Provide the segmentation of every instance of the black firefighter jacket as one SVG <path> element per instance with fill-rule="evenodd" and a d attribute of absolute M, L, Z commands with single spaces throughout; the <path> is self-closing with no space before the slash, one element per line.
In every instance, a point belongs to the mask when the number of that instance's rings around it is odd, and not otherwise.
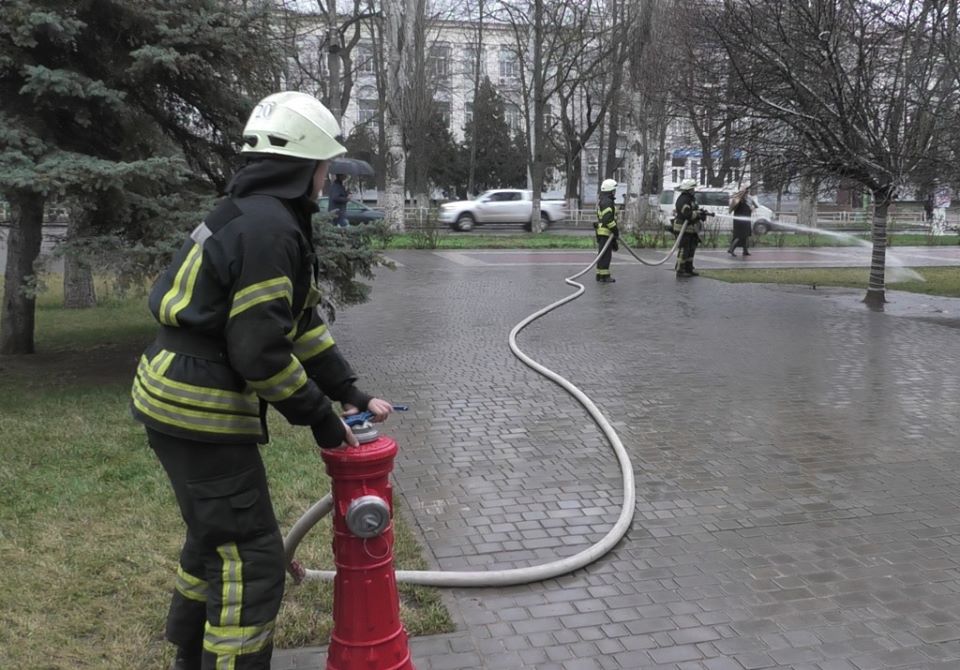
<path fill-rule="evenodd" d="M 307 198 L 316 162 L 260 156 L 239 170 L 228 187 L 228 195 L 192 233 L 152 289 L 148 306 L 161 326 L 160 336 L 141 356 L 132 390 L 132 408 L 135 418 L 161 433 L 207 442 L 265 442 L 267 438 L 265 415 L 266 403 L 272 404 L 291 424 L 310 425 L 332 432 L 343 430 L 328 397 L 364 408 L 370 399 L 353 386 L 356 376 L 339 352 L 321 316 L 310 221 L 315 205 Z"/>

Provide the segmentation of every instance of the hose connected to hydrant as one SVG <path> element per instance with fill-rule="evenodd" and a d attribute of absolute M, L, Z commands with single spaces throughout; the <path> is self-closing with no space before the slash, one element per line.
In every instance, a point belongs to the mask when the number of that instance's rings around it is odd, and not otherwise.
<path fill-rule="evenodd" d="M 434 586 L 459 587 L 487 587 L 520 585 L 544 580 L 570 573 L 595 561 L 610 551 L 625 535 L 632 521 L 635 509 L 635 482 L 631 461 L 616 431 L 588 396 L 564 377 L 529 357 L 517 346 L 516 337 L 523 329 L 544 315 L 577 298 L 585 292 L 585 286 L 575 281 L 594 267 L 613 241 L 612 235 L 593 261 L 577 273 L 564 279 L 565 283 L 578 288 L 575 292 L 533 313 L 514 326 L 509 335 L 509 348 L 524 364 L 556 383 L 569 393 L 583 406 L 606 437 L 614 451 L 620 466 L 622 478 L 623 501 L 618 519 L 606 535 L 593 545 L 574 555 L 543 564 L 521 568 L 487 571 L 396 571 L 396 581 L 405 583 Z M 335 572 L 302 568 L 294 559 L 295 550 L 303 537 L 318 521 L 329 513 L 333 506 L 332 496 L 328 494 L 309 509 L 294 525 L 284 540 L 285 555 L 295 579 L 333 579 Z M 663 259 L 653 263 L 642 260 L 627 246 L 628 251 L 639 261 L 647 265 L 658 265 L 666 261 L 677 249 L 685 224 L 673 247 Z"/>

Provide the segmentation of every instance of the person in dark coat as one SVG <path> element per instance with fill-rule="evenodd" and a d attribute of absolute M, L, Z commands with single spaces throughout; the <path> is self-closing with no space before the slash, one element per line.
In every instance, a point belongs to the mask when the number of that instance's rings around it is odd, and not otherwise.
<path fill-rule="evenodd" d="M 731 256 L 735 256 L 734 250 L 740 245 L 743 249 L 743 256 L 749 256 L 748 241 L 752 231 L 752 220 L 753 208 L 751 204 L 748 189 L 744 188 L 738 192 L 730 199 L 729 210 L 733 217 L 733 232 L 730 246 L 727 251 Z"/>
<path fill-rule="evenodd" d="M 382 421 L 394 408 L 356 388 L 357 375 L 340 352 L 317 306 L 321 298 L 311 220 L 331 159 L 344 153 L 335 117 L 319 101 L 304 93 L 289 91 L 268 96 L 257 105 L 243 131 L 245 164 L 235 174 L 224 197 L 186 239 L 150 292 L 149 307 L 159 325 L 158 336 L 141 357 L 131 391 L 132 415 L 145 426 L 148 442 L 167 473 L 186 527 L 166 627 L 166 637 L 178 647 L 172 670 L 270 670 L 275 624 L 283 596 L 287 561 L 258 444 L 267 442 L 267 407 L 272 406 L 291 424 L 309 426 L 318 448 L 359 444 L 332 404 L 337 400 L 346 411 L 366 410 Z"/>
<path fill-rule="evenodd" d="M 339 227 L 346 227 L 348 223 L 346 215 L 347 204 L 350 198 L 350 191 L 346 188 L 345 183 L 346 175 L 338 174 L 335 179 L 330 185 L 328 203 L 328 210 L 337 212 L 334 224 Z"/>
<path fill-rule="evenodd" d="M 682 236 L 677 250 L 676 273 L 677 278 L 699 276 L 693 265 L 694 256 L 700 240 L 699 234 L 707 212 L 700 209 L 694 194 L 697 183 L 695 179 L 686 178 L 676 187 L 680 193 L 675 203 L 675 212 L 673 220 L 673 234 Z"/>
<path fill-rule="evenodd" d="M 613 251 L 618 251 L 619 229 L 617 224 L 614 198 L 617 182 L 613 179 L 606 179 L 601 184 L 597 206 L 597 220 L 594 225 L 598 247 L 601 254 L 596 267 L 596 281 L 602 283 L 615 283 L 616 280 L 612 277 L 609 269 Z"/>

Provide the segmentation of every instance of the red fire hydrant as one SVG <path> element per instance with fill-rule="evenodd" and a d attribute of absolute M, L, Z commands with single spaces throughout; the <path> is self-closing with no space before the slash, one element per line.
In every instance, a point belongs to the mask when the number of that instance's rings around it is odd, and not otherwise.
<path fill-rule="evenodd" d="M 334 584 L 334 627 L 328 651 L 326 670 L 414 670 L 409 650 L 407 634 L 399 618 L 399 600 L 393 561 L 392 492 L 389 477 L 398 448 L 396 442 L 387 437 L 381 436 L 359 446 L 321 451 L 327 470 L 332 479 L 334 507 L 334 532 L 333 547 L 336 569 Z"/>

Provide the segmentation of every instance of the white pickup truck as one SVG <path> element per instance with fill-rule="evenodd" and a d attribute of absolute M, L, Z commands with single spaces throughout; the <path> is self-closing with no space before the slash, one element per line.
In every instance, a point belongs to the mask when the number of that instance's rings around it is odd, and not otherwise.
<path fill-rule="evenodd" d="M 450 202 L 440 205 L 439 220 L 455 230 L 470 231 L 477 225 L 489 223 L 522 223 L 528 231 L 531 227 L 532 191 L 516 189 L 497 189 L 487 191 L 474 200 Z M 542 199 L 540 205 L 540 214 L 541 228 L 545 229 L 551 224 L 566 218 L 567 214 L 566 203 L 561 200 L 548 200 Z"/>

